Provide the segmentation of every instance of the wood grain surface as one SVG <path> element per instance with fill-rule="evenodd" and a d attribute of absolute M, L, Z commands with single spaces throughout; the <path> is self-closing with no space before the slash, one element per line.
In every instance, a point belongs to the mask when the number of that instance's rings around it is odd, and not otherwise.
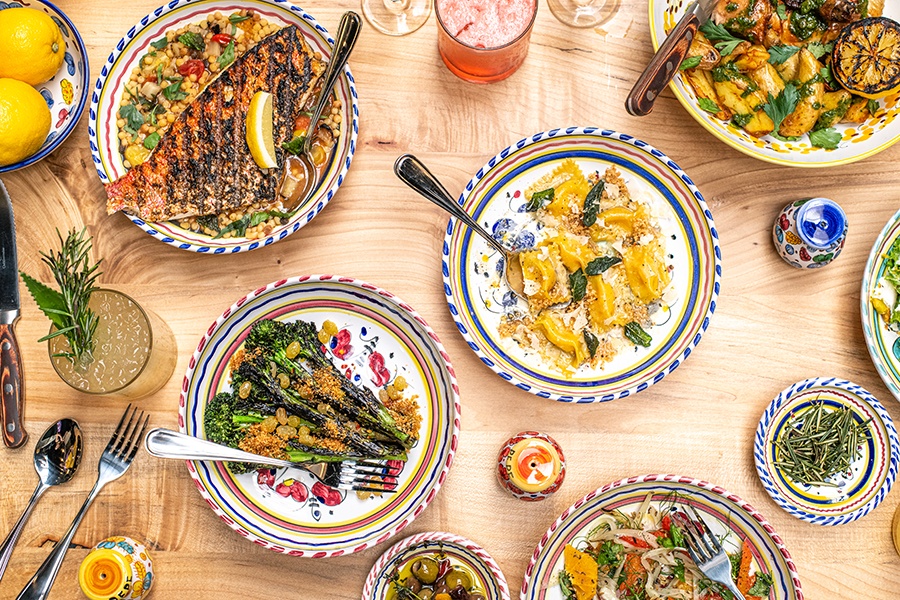
<path fill-rule="evenodd" d="M 509 80 L 485 86 L 464 83 L 445 69 L 437 53 L 435 17 L 413 35 L 390 39 L 366 24 L 350 63 L 359 88 L 361 121 L 358 150 L 345 184 L 325 211 L 295 235 L 257 251 L 231 256 L 196 255 L 159 243 L 119 215 L 106 216 L 104 191 L 91 164 L 85 115 L 74 133 L 55 153 L 38 164 L 3 177 L 16 210 L 20 269 L 50 282 L 37 252 L 55 247 L 56 230 L 87 225 L 103 263 L 102 286 L 123 290 L 166 320 L 177 338 L 178 356 L 173 378 L 157 393 L 138 402 L 152 414 L 151 426 L 176 427 L 179 388 L 191 353 L 208 325 L 231 303 L 249 291 L 283 277 L 327 272 L 360 278 L 393 291 L 414 306 L 439 334 L 457 368 L 462 398 L 462 431 L 458 454 L 441 494 L 401 536 L 430 529 L 452 532 L 476 540 L 497 559 L 516 598 L 531 554 L 544 531 L 566 507 L 589 491 L 621 477 L 666 472 L 701 478 L 724 486 L 758 508 L 781 535 L 795 559 L 807 599 L 894 599 L 900 586 L 900 561 L 891 544 L 890 521 L 899 501 L 896 491 L 866 519 L 828 529 L 791 518 L 770 499 L 756 477 L 752 454 L 753 433 L 766 404 L 789 384 L 811 376 L 839 376 L 870 389 L 899 420 L 900 407 L 880 380 L 868 356 L 860 324 L 860 285 L 865 261 L 878 232 L 900 205 L 899 146 L 855 165 L 819 170 L 781 168 L 744 156 L 708 135 L 666 90 L 648 117 L 628 117 L 623 105 L 626 94 L 652 55 L 646 3 L 624 0 L 612 20 L 594 31 L 566 28 L 541 3 L 526 63 Z M 404 186 L 390 171 L 400 153 L 415 152 L 455 194 L 493 154 L 528 134 L 566 125 L 607 127 L 642 138 L 666 152 L 689 173 L 707 198 L 721 237 L 724 275 L 717 310 L 700 345 L 685 364 L 645 393 L 606 404 L 575 406 L 539 399 L 503 382 L 470 352 L 453 324 L 442 293 L 439 256 L 446 216 Z M 358 554 L 324 561 L 278 555 L 247 542 L 217 518 L 198 494 L 183 462 L 156 460 L 142 452 L 127 475 L 104 489 L 76 535 L 51 597 L 56 600 L 80 598 L 75 573 L 88 548 L 109 535 L 128 535 L 146 542 L 155 560 L 154 598 L 297 598 L 327 600 L 359 598 L 366 575 L 388 543 Z M 72 392 L 52 371 L 45 344 L 36 343 L 49 327 L 22 285 L 22 316 L 17 328 L 27 385 L 26 426 L 35 439 L 56 418 L 74 417 L 85 429 L 85 462 L 72 482 L 48 492 L 29 521 L 0 588 L 0 599 L 13 599 L 65 530 L 94 481 L 96 461 L 126 402 L 122 397 L 89 397 Z M 772 246 L 771 227 L 781 206 L 815 194 L 834 198 L 849 217 L 849 237 L 841 258 L 820 272 L 800 272 L 783 263 Z M 504 494 L 493 476 L 496 454 L 507 437 L 527 428 L 548 432 L 562 445 L 570 466 L 565 484 L 551 500 L 529 505 Z M 121 35 L 161 0 L 56 0 L 83 34 L 94 76 Z M 0 449 L 0 536 L 12 528 L 36 483 L 30 443 L 18 450 Z M 300 4 L 333 31 L 343 10 L 359 8 L 357 0 L 311 0 Z"/>

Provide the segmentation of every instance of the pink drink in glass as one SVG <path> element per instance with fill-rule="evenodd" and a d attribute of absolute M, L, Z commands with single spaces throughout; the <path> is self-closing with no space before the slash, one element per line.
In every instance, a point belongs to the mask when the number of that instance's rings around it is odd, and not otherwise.
<path fill-rule="evenodd" d="M 454 74 L 467 81 L 487 83 L 504 79 L 513 73 L 522 63 L 527 55 L 530 36 L 537 10 L 537 0 L 436 0 L 435 10 L 439 24 L 438 47 L 443 61 Z"/>

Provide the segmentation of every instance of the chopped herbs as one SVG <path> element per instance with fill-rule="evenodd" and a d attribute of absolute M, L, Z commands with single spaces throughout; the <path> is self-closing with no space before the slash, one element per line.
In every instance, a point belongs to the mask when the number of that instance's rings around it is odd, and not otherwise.
<path fill-rule="evenodd" d="M 836 474 L 848 471 L 852 462 L 860 455 L 859 446 L 869 438 L 868 425 L 872 418 L 861 422 L 852 409 L 844 405 L 834 410 L 821 401 L 810 403 L 810 408 L 799 414 L 793 414 L 774 441 L 776 448 L 775 466 L 794 481 L 810 485 L 834 486 L 828 480 Z"/>
<path fill-rule="evenodd" d="M 595 357 L 599 345 L 599 341 L 597 337 L 592 333 L 588 330 L 586 328 L 583 332 L 583 336 L 591 358 Z"/>
<path fill-rule="evenodd" d="M 205 50 L 205 43 L 203 38 L 200 34 L 192 32 L 187 32 L 179 36 L 178 41 L 188 48 L 202 52 Z"/>
<path fill-rule="evenodd" d="M 624 545 L 610 541 L 604 541 L 600 547 L 596 558 L 599 565 L 602 566 L 608 566 L 617 567 L 621 561 L 620 556 L 624 550 Z"/>
<path fill-rule="evenodd" d="M 783 45 L 774 45 L 768 49 L 770 55 L 768 62 L 773 65 L 779 65 L 784 63 L 788 59 L 796 54 L 801 48 L 797 46 Z"/>
<path fill-rule="evenodd" d="M 533 212 L 539 210 L 547 202 L 552 202 L 555 196 L 555 188 L 549 188 L 544 190 L 533 193 L 525 208 L 526 212 Z"/>
<path fill-rule="evenodd" d="M 763 107 L 764 112 L 771 118 L 774 123 L 774 128 L 776 133 L 784 119 L 794 111 L 799 101 L 799 94 L 797 89 L 793 83 L 787 83 L 784 88 L 779 94 L 777 98 L 773 97 L 770 91 L 768 95 L 768 101 Z"/>
<path fill-rule="evenodd" d="M 842 139 L 842 134 L 831 127 L 829 127 L 824 129 L 814 130 L 809 133 L 810 142 L 812 146 L 828 149 L 836 149 L 839 143 Z"/>
<path fill-rule="evenodd" d="M 135 104 L 131 103 L 121 107 L 119 110 L 119 116 L 126 121 L 124 128 L 128 133 L 135 134 L 145 122 L 144 117 Z"/>
<path fill-rule="evenodd" d="M 714 114 L 720 112 L 721 109 L 716 102 L 713 101 L 706 98 L 698 98 L 698 103 L 701 109 L 707 112 Z"/>
<path fill-rule="evenodd" d="M 220 67 L 224 68 L 231 64 L 235 59 L 235 46 L 233 38 L 227 45 L 222 52 L 222 54 L 218 57 L 217 61 Z"/>
<path fill-rule="evenodd" d="M 634 343 L 643 347 L 649 347 L 653 338 L 636 322 L 631 322 L 624 326 L 624 330 L 625 336 Z"/>
<path fill-rule="evenodd" d="M 680 582 L 685 583 L 685 568 L 684 564 L 681 560 L 676 558 L 676 565 L 672 567 L 673 573 Z"/>
<path fill-rule="evenodd" d="M 287 142 L 282 142 L 282 148 L 287 152 L 294 155 L 300 155 L 302 154 L 305 141 L 305 136 L 297 136 Z"/>
<path fill-rule="evenodd" d="M 685 59 L 680 65 L 679 70 L 683 71 L 689 69 L 695 68 L 701 63 L 702 57 L 698 56 L 693 56 Z"/>
<path fill-rule="evenodd" d="M 713 42 L 717 50 L 723 55 L 727 55 L 732 53 L 738 45 L 746 41 L 742 39 L 734 36 L 722 25 L 716 24 L 714 21 L 710 20 L 700 26 L 700 30 L 709 40 Z"/>
<path fill-rule="evenodd" d="M 731 122 L 738 127 L 743 127 L 747 125 L 752 119 L 754 115 L 750 113 L 737 113 L 733 115 Z"/>
<path fill-rule="evenodd" d="M 163 94 L 168 101 L 178 101 L 187 98 L 188 94 L 180 90 L 182 81 L 177 81 L 170 84 L 162 89 Z"/>
<path fill-rule="evenodd" d="M 781 21 L 787 20 L 788 16 L 786 6 L 783 2 L 778 2 L 776 8 L 776 13 Z"/>
<path fill-rule="evenodd" d="M 149 44 L 154 48 L 160 50 L 164 48 L 168 45 L 168 41 L 165 36 L 160 39 L 152 42 Z"/>
<path fill-rule="evenodd" d="M 770 589 L 774 583 L 771 575 L 757 572 L 755 577 L 755 581 L 748 591 L 748 595 L 766 598 L 769 596 Z"/>
<path fill-rule="evenodd" d="M 154 132 L 146 136 L 143 143 L 144 147 L 148 149 L 153 150 L 158 144 L 161 138 L 160 133 Z"/>
<path fill-rule="evenodd" d="M 581 268 L 569 275 L 569 285 L 572 297 L 572 302 L 577 302 L 583 299 L 586 293 L 587 279 Z"/>
<path fill-rule="evenodd" d="M 602 193 L 605 187 L 605 183 L 601 178 L 591 189 L 586 196 L 584 203 L 582 222 L 585 227 L 590 227 L 596 223 Z"/>
<path fill-rule="evenodd" d="M 879 102 L 873 99 L 869 99 L 867 103 L 867 108 L 871 116 L 875 116 L 880 107 Z"/>
<path fill-rule="evenodd" d="M 827 54 L 829 54 L 833 51 L 834 47 L 834 43 L 832 42 L 826 44 L 821 42 L 815 41 L 808 44 L 806 48 L 818 59 Z"/>
<path fill-rule="evenodd" d="M 586 275 L 591 276 L 599 275 L 615 265 L 622 262 L 622 259 L 618 256 L 602 256 L 594 259 L 588 263 L 584 270 Z"/>
<path fill-rule="evenodd" d="M 560 588 L 564 600 L 575 600 L 577 597 L 572 583 L 571 582 L 569 575 L 564 569 L 559 572 L 559 580 Z"/>
<path fill-rule="evenodd" d="M 247 20 L 253 17 L 250 15 L 243 16 L 238 13 L 233 13 L 235 14 L 230 15 L 228 19 L 231 24 L 236 24 Z"/>

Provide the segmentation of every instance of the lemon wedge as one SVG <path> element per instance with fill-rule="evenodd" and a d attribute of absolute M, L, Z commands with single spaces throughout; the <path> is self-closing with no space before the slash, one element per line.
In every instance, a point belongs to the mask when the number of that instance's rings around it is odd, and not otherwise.
<path fill-rule="evenodd" d="M 250 103 L 246 119 L 246 139 L 251 155 L 259 167 L 265 169 L 274 168 L 278 166 L 273 135 L 273 111 L 271 93 L 260 91 L 255 93 Z"/>

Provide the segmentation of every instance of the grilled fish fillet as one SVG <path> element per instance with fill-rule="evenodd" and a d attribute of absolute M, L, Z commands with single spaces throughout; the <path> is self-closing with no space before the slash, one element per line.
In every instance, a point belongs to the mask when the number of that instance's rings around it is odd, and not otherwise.
<path fill-rule="evenodd" d="M 293 137 L 293 124 L 324 70 L 324 62 L 317 60 L 295 26 L 287 26 L 261 41 L 221 73 L 176 119 L 147 160 L 116 181 L 106 185 L 108 214 L 123 210 L 150 222 L 229 212 L 258 202 L 265 207 L 276 204 L 279 173 L 259 168 L 251 156 L 246 140 L 246 117 L 250 102 L 256 91 L 267 91 L 272 94 L 276 153 L 280 164 L 284 164 L 284 152 L 280 145 Z"/>

